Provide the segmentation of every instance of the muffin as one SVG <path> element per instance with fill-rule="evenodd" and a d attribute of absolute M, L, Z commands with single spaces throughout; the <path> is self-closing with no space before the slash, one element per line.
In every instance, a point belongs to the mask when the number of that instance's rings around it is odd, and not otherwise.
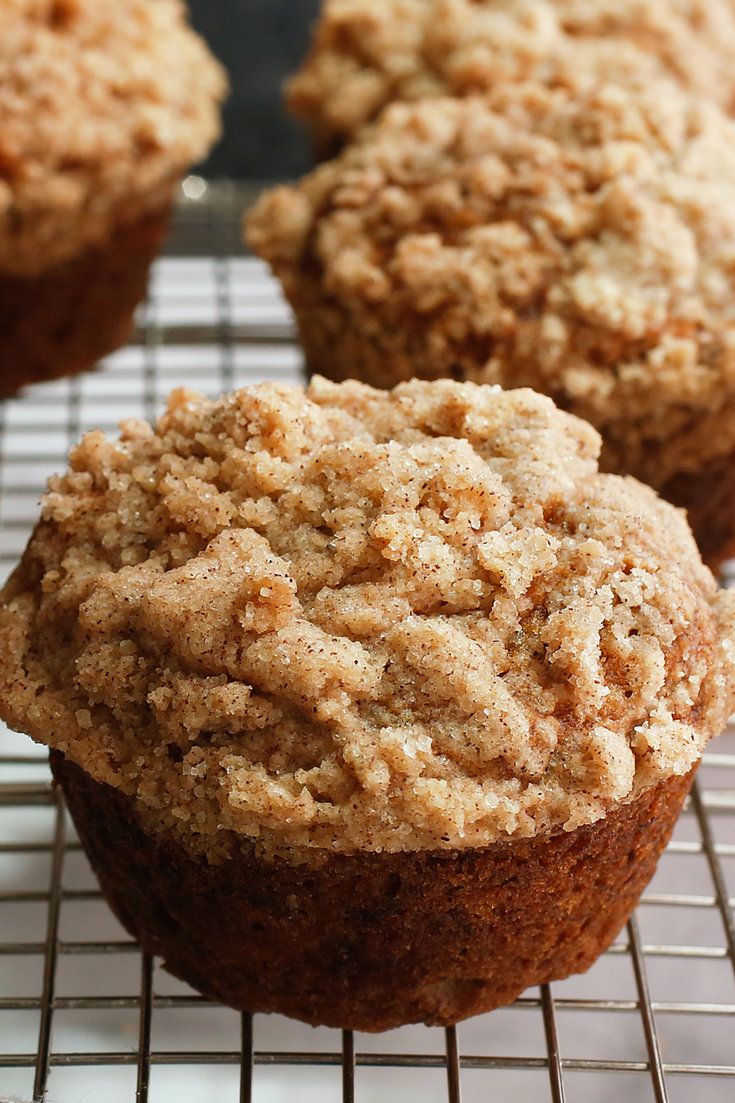
<path fill-rule="evenodd" d="M 592 428 L 531 391 L 441 381 L 404 383 L 391 392 L 315 379 L 308 389 L 262 384 L 213 401 L 177 391 L 156 427 L 128 421 L 117 441 L 92 432 L 71 455 L 69 472 L 51 480 L 40 522 L 0 601 L 0 710 L 6 722 L 52 748 L 52 766 L 107 898 L 128 930 L 176 975 L 235 1008 L 288 1015 L 337 1027 L 376 1031 L 411 1021 L 445 1024 L 508 1002 L 526 987 L 587 968 L 616 936 L 656 866 L 706 743 L 724 728 L 735 690 L 735 594 L 718 592 L 681 514 L 634 480 L 598 473 L 599 436 Z"/>
<path fill-rule="evenodd" d="M 320 167 L 295 187 L 281 187 L 265 195 L 248 219 L 248 242 L 270 263 L 296 313 L 310 369 L 337 379 L 350 376 L 388 388 L 403 379 L 440 377 L 532 387 L 593 424 L 603 436 L 602 468 L 610 472 L 632 474 L 688 510 L 703 555 L 715 566 L 735 544 L 735 140 L 735 123 L 713 104 L 693 99 L 670 84 L 655 83 L 634 93 L 612 84 L 580 96 L 538 85 L 508 86 L 488 96 L 395 104 L 337 159 Z"/>
<path fill-rule="evenodd" d="M 23 384 L 85 369 L 127 340 L 134 310 L 145 294 L 149 267 L 165 236 L 174 190 L 185 171 L 206 153 L 219 132 L 219 104 L 227 87 L 223 71 L 188 25 L 180 0 L 120 0 L 112 5 L 94 0 L 4 0 L 0 42 L 0 394 L 7 396 Z"/>
<path fill-rule="evenodd" d="M 318 153 L 333 152 L 394 100 L 411 101 L 444 94 L 459 96 L 486 91 L 503 82 L 536 81 L 578 90 L 604 79 L 633 85 L 652 76 L 668 74 L 695 93 L 710 98 L 728 110 L 735 108 L 735 10 L 730 0 L 522 0 L 382 0 L 325 0 L 308 58 L 287 87 L 288 107 L 311 128 Z"/>

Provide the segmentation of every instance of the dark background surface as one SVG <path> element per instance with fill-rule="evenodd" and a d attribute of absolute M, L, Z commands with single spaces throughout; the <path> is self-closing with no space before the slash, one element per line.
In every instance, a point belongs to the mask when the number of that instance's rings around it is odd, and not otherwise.
<path fill-rule="evenodd" d="M 192 23 L 208 40 L 213 50 L 229 70 L 233 92 L 225 108 L 225 136 L 202 171 L 211 176 L 229 176 L 260 181 L 296 177 L 310 166 L 308 144 L 302 129 L 286 117 L 282 102 L 282 82 L 297 67 L 307 48 L 310 26 L 318 12 L 319 0 L 189 0 Z"/>

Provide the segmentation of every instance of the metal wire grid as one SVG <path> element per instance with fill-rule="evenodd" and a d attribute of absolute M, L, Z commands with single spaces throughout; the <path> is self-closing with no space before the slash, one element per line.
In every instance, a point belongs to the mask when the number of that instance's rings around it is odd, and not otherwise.
<path fill-rule="evenodd" d="M 0 994 L 0 1014 L 37 1013 L 36 1051 L 14 1052 L 0 1043 L 0 1101 L 11 1070 L 26 1070 L 33 1099 L 60 1098 L 53 1074 L 56 1069 L 134 1068 L 136 1081 L 120 1099 L 172 1099 L 151 1089 L 152 1070 L 169 1065 L 204 1071 L 227 1065 L 239 1070 L 239 1087 L 232 1083 L 228 1099 L 297 1099 L 294 1080 L 279 1093 L 277 1079 L 258 1092 L 257 1069 L 324 1068 L 341 1070 L 341 1086 L 333 1083 L 332 1098 L 346 1101 L 392 1098 L 384 1083 L 363 1086 L 362 1070 L 433 1070 L 445 1080 L 422 1095 L 451 1102 L 506 1098 L 504 1073 L 514 1072 L 513 1099 L 618 1099 L 618 1088 L 606 1095 L 607 1074 L 637 1074 L 625 1091 L 631 1100 L 731 1099 L 735 1090 L 735 1065 L 731 1059 L 735 1011 L 735 926 L 728 877 L 735 874 L 735 737 L 725 738 L 724 750 L 708 755 L 702 773 L 707 787 L 696 787 L 663 864 L 677 857 L 691 859 L 697 867 L 675 891 L 650 891 L 620 941 L 605 955 L 608 979 L 617 977 L 624 959 L 632 965 L 633 989 L 624 996 L 578 994 L 570 984 L 547 986 L 518 1000 L 513 1010 L 522 1014 L 521 1042 L 529 1035 L 528 1015 L 542 1024 L 543 1051 L 499 1053 L 471 1052 L 461 1044 L 466 1026 L 431 1032 L 431 1046 L 416 1046 L 416 1031 L 371 1039 L 346 1032 L 329 1048 L 315 1048 L 308 1027 L 298 1036 L 308 1044 L 291 1048 L 255 1045 L 253 1019 L 242 1015 L 236 1047 L 163 1048 L 153 1045 L 153 1022 L 166 1011 L 202 1010 L 216 1006 L 190 991 L 162 992 L 150 957 L 142 955 L 135 994 L 60 995 L 57 982 L 62 961 L 101 958 L 103 983 L 106 963 L 136 960 L 140 949 L 123 935 L 102 939 L 61 937 L 62 912 L 74 904 L 90 908 L 102 899 L 97 888 L 67 888 L 64 867 L 80 852 L 60 796 L 50 788 L 43 758 L 6 734 L 0 752 L 0 811 L 22 826 L 0 837 L 0 857 L 23 861 L 42 854 L 51 860 L 46 888 L 18 888 L 0 878 L 0 959 L 44 961 L 38 995 Z M 242 254 L 237 223 L 246 197 L 232 186 L 212 188 L 194 179 L 187 182 L 167 256 L 160 262 L 132 346 L 111 358 L 101 373 L 37 388 L 0 409 L 0 571 L 8 573 L 24 545 L 37 511 L 36 500 L 47 473 L 62 466 L 67 447 L 94 425 L 111 431 L 122 416 L 154 416 L 170 386 L 190 383 L 212 393 L 261 378 L 297 378 L 301 366 L 291 320 L 275 288 L 258 263 Z M 58 1048 L 54 1043 L 55 1018 L 67 1011 L 128 1012 L 137 1018 L 137 1038 L 117 1037 L 118 1048 Z M 602 1013 L 610 1036 L 623 1016 L 637 1018 L 637 1030 L 625 1036 L 634 1054 L 620 1057 L 575 1056 L 571 1037 L 562 1040 L 561 1018 L 575 1013 L 574 1037 L 582 1038 L 582 1025 Z M 720 932 L 710 945 L 699 945 L 697 920 L 687 928 L 694 937 L 644 940 L 640 928 L 647 912 L 720 917 Z M 723 1057 L 685 1060 L 670 1052 L 663 1023 L 680 1016 L 691 1025 L 691 1037 L 705 1040 L 720 1030 Z M 6 907 L 33 904 L 45 910 L 45 937 L 31 942 L 8 937 L 3 917 Z M 649 973 L 654 962 L 686 964 L 685 998 L 652 998 Z M 715 998 L 695 998 L 694 968 L 700 963 L 720 963 Z M 50 837 L 23 836 L 23 814 L 44 809 L 54 816 Z M 419 1081 L 401 1080 L 396 1098 L 417 1098 Z M 204 1080 L 192 1098 L 226 1098 Z M 501 1012 L 474 1022 L 479 1037 Z M 579 1088 L 574 1074 L 594 1074 Z"/>

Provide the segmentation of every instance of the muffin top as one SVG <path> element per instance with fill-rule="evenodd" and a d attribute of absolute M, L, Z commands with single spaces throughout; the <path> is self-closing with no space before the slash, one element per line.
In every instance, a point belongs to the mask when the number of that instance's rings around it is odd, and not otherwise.
<path fill-rule="evenodd" d="M 632 470 L 657 487 L 677 471 L 699 468 L 702 456 L 730 455 L 735 447 L 735 123 L 713 104 L 694 100 L 671 83 L 655 82 L 634 92 L 612 84 L 578 95 L 541 85 L 507 86 L 485 96 L 394 104 L 336 160 L 320 167 L 295 188 L 279 188 L 264 197 L 249 219 L 249 243 L 273 265 L 298 313 L 307 345 L 318 370 L 322 354 L 338 368 L 385 387 L 412 376 L 464 378 L 540 390 L 599 428 L 605 437 L 604 467 Z"/>
<path fill-rule="evenodd" d="M 486 90 L 501 82 L 536 80 L 578 89 L 603 79 L 634 83 L 657 72 L 670 75 L 694 92 L 715 100 L 729 110 L 735 106 L 735 10 L 730 0 L 542 0 L 350 0 L 325 0 L 308 59 L 287 87 L 291 111 L 308 122 L 323 150 L 354 136 L 355 132 L 392 100 L 413 100 L 445 93 L 460 95 Z"/>
<path fill-rule="evenodd" d="M 663 778 L 686 773 L 727 719 L 735 683 L 735 594 L 720 593 L 701 562 L 683 516 L 635 481 L 597 473 L 597 432 L 532 392 L 449 382 L 410 382 L 389 393 L 316 379 L 308 389 L 265 384 L 211 402 L 187 391 L 175 392 L 159 424 L 124 423 L 119 441 L 91 432 L 72 453 L 69 473 L 51 480 L 41 519 L 20 566 L 4 591 L 0 616 L 0 707 L 7 722 L 66 754 L 97 779 L 133 794 L 152 829 L 177 830 L 189 846 L 220 857 L 239 835 L 257 839 L 266 850 L 390 851 L 466 847 L 589 823 Z"/>
<path fill-rule="evenodd" d="M 182 171 L 203 156 L 219 132 L 218 106 L 227 87 L 224 72 L 189 26 L 180 0 L 0 0 L 0 272 L 32 276 L 104 238 L 123 204 L 129 218 L 165 200 L 167 190 Z"/>

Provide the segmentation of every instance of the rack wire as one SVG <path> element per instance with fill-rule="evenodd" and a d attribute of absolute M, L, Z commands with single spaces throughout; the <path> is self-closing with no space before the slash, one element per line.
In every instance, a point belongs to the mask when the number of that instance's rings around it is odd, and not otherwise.
<path fill-rule="evenodd" d="M 587 976 L 529 991 L 511 1007 L 444 1031 L 415 1027 L 376 1036 L 312 1029 L 275 1017 L 236 1016 L 173 980 L 132 942 L 104 905 L 58 793 L 51 789 L 45 757 L 21 737 L 0 731 L 0 1098 L 71 1103 L 93 1097 L 109 1103 L 201 1100 L 306 1103 L 326 1101 L 462 1100 L 571 1101 L 653 1100 L 657 1103 L 721 1103 L 735 1097 L 735 885 L 735 728 L 705 758 L 700 777 L 654 880 L 625 932 Z M 0 574 L 4 577 L 18 559 L 37 513 L 37 499 L 48 474 L 63 467 L 67 448 L 89 427 L 112 431 L 124 416 L 154 417 L 172 385 L 187 385 L 209 394 L 266 378 L 299 379 L 302 365 L 289 312 L 260 263 L 243 253 L 238 220 L 249 194 L 192 178 L 185 183 L 168 251 L 158 264 L 131 346 L 109 358 L 96 374 L 37 387 L 0 407 Z"/>

